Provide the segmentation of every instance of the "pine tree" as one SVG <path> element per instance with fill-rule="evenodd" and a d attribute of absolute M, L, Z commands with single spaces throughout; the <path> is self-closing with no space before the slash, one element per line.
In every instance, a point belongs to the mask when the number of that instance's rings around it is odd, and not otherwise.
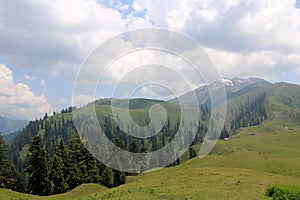
<path fill-rule="evenodd" d="M 114 176 L 113 181 L 114 179 L 114 187 L 116 187 L 120 185 L 125 184 L 126 178 L 125 173 L 120 171 L 116 171 L 118 170 L 114 171 Z"/>
<path fill-rule="evenodd" d="M 84 156 L 84 161 L 86 162 L 82 163 L 85 165 L 86 172 L 85 177 L 83 181 L 85 182 L 83 183 L 100 183 L 100 179 L 101 179 L 99 172 L 99 168 L 97 166 L 97 161 L 90 153 L 87 149 L 82 146 L 82 152 Z"/>
<path fill-rule="evenodd" d="M 191 147 L 189 147 L 189 157 L 190 159 L 196 157 L 197 155 L 196 151 Z"/>
<path fill-rule="evenodd" d="M 34 137 L 29 146 L 29 153 L 27 157 L 28 161 L 28 166 L 25 171 L 29 174 L 28 183 L 28 187 L 27 189 L 30 194 L 33 194 L 42 196 L 49 195 L 50 191 L 49 170 L 47 158 L 47 154 L 46 150 L 42 147 L 42 141 L 41 136 L 37 135 L 39 136 Z"/>
<path fill-rule="evenodd" d="M 69 166 L 67 167 L 69 168 L 67 181 L 71 189 L 83 183 L 100 183 L 101 179 L 99 169 L 97 164 L 97 160 L 92 156 L 90 152 L 86 149 L 77 135 L 73 135 L 70 142 Z"/>
<path fill-rule="evenodd" d="M 110 188 L 114 186 L 114 177 L 112 169 L 106 166 L 105 165 L 101 175 L 102 179 L 102 184 L 107 187 Z"/>
<path fill-rule="evenodd" d="M 8 155 L 8 148 L 4 141 L 2 136 L 0 132 L 0 188 L 4 188 L 11 189 L 16 191 L 23 192 L 23 187 L 22 183 L 21 176 L 20 174 L 16 172 L 15 168 L 9 160 Z"/>
<path fill-rule="evenodd" d="M 68 167 L 69 172 L 68 173 L 67 182 L 69 185 L 69 189 L 72 189 L 83 183 L 82 177 L 84 177 L 84 174 L 86 170 L 84 164 L 84 160 L 82 152 L 81 142 L 77 135 L 72 135 L 71 139 L 70 140 L 70 151 L 68 161 L 69 162 Z"/>
<path fill-rule="evenodd" d="M 57 194 L 65 192 L 68 190 L 68 185 L 66 181 L 66 175 L 68 174 L 67 167 L 67 161 L 68 155 L 67 150 L 63 141 L 61 139 L 56 149 L 56 153 L 55 153 L 51 170 L 50 177 L 50 178 L 52 185 L 53 194 Z"/>
<path fill-rule="evenodd" d="M 140 143 L 135 139 L 136 140 L 132 140 L 129 147 L 129 151 L 135 153 L 139 153 L 140 151 Z"/>

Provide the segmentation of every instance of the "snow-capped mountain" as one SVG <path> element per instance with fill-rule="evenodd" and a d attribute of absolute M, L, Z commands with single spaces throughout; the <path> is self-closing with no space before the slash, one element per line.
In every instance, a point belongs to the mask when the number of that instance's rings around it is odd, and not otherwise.
<path fill-rule="evenodd" d="M 207 85 L 202 85 L 191 92 L 187 92 L 187 93 L 179 97 L 183 103 L 184 102 L 187 105 L 192 105 L 191 100 L 191 95 L 192 95 L 194 91 L 198 99 L 198 102 L 203 102 L 203 104 L 210 104 L 209 99 L 210 101 L 210 98 L 208 90 L 208 85 L 212 90 L 217 90 L 223 87 L 225 88 L 227 99 L 234 94 L 248 87 L 249 86 L 259 83 L 266 83 L 266 84 L 270 83 L 263 79 L 259 78 L 246 78 L 248 79 L 240 78 L 223 78 L 210 82 L 208 82 Z M 173 100 L 169 100 L 169 102 L 173 102 L 178 101 L 175 99 L 171 99 Z"/>
<path fill-rule="evenodd" d="M 247 78 L 249 79 L 238 78 L 226 79 L 222 78 L 209 83 L 207 84 L 213 89 L 218 89 L 222 87 L 222 86 L 225 87 L 226 91 L 226 93 L 229 92 L 236 92 L 250 85 L 258 83 L 269 83 L 265 80 L 260 78 Z M 201 86 L 206 88 L 207 86 L 206 84 L 205 86 Z"/>

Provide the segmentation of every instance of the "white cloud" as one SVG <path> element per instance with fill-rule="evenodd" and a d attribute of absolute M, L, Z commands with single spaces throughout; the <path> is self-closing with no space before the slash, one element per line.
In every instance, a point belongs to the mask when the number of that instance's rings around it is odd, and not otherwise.
<path fill-rule="evenodd" d="M 34 80 L 38 78 L 31 76 L 27 74 L 25 74 L 24 77 L 26 80 Z"/>
<path fill-rule="evenodd" d="M 73 101 L 72 105 L 78 107 L 80 107 L 92 102 L 94 99 L 94 97 L 89 95 L 81 94 L 82 95 L 74 96 L 73 95 L 73 100 L 71 101 Z"/>
<path fill-rule="evenodd" d="M 156 25 L 173 29 L 184 33 L 196 40 L 207 49 L 208 53 L 221 71 L 221 73 L 227 76 L 273 76 L 274 74 L 288 71 L 291 73 L 295 72 L 299 67 L 299 60 L 298 56 L 300 52 L 300 13 L 299 9 L 294 8 L 295 1 L 288 1 L 276 0 L 271 2 L 266 0 L 254 0 L 250 1 L 238 0 L 216 0 L 212 1 L 208 0 L 201 1 L 193 0 L 182 1 L 176 0 L 169 4 L 163 5 L 157 0 L 136 0 L 141 8 L 146 9 L 149 17 Z M 154 6 L 158 4 L 162 6 Z"/>
<path fill-rule="evenodd" d="M 202 45 L 223 76 L 254 76 L 267 77 L 274 80 L 274 76 L 287 71 L 294 74 L 299 71 L 300 52 L 300 11 L 294 7 L 294 1 L 275 0 L 271 2 L 266 0 L 205 0 L 201 1 L 195 0 L 167 0 L 163 2 L 156 0 L 134 0 L 129 9 L 128 5 L 111 1 L 101 5 L 102 1 L 90 0 L 32 1 L 21 0 L 17 1 L 0 1 L 0 29 L 1 33 L 0 40 L 0 58 L 6 58 L 11 64 L 21 68 L 29 68 L 45 71 L 55 76 L 62 75 L 70 80 L 74 80 L 74 76 L 81 62 L 89 52 L 102 42 L 121 32 L 142 27 L 161 27 L 181 32 L 193 38 Z M 119 66 L 110 70 L 110 75 L 106 77 L 108 81 L 114 81 L 131 68 L 123 69 Z M 130 43 L 120 41 L 109 47 L 118 52 Z M 193 75 L 188 67 L 178 68 L 179 72 L 189 77 Z M 90 69 L 84 77 L 87 81 L 94 71 Z M 152 58 L 159 59 L 150 55 L 142 63 L 150 62 Z M 133 63 L 139 63 L 139 59 L 131 58 Z M 35 78 L 25 74 L 27 79 Z M 180 85 L 178 89 L 185 90 L 185 88 Z M 134 10 L 130 13 L 125 13 L 130 9 Z M 193 81 L 192 87 L 198 85 Z M 142 91 L 150 91 L 149 87 Z M 172 84 L 171 78 L 166 78 Z"/>
<path fill-rule="evenodd" d="M 13 65 L 22 68 L 29 68 L 50 73 L 54 75 L 64 75 L 66 74 L 64 69 L 65 65 L 72 66 L 71 70 L 68 70 L 68 74 L 74 75 L 80 64 L 87 54 L 99 44 L 112 36 L 125 30 L 126 26 L 126 22 L 118 11 L 110 8 L 106 8 L 98 4 L 96 0 L 87 1 L 83 0 L 70 1 L 66 0 L 42 1 L 35 1 L 20 0 L 16 1 L 1 1 L 0 6 L 0 30 L 1 34 L 0 39 L 0 56 L 7 59 Z"/>
<path fill-rule="evenodd" d="M 42 117 L 45 113 L 53 111 L 52 107 L 47 101 L 45 95 L 36 96 L 30 89 L 28 85 L 21 83 L 14 83 L 11 70 L 3 64 L 0 64 L 0 111 L 2 115 L 13 118 L 26 119 L 34 119 L 37 117 Z"/>
<path fill-rule="evenodd" d="M 245 77 L 254 76 L 267 78 L 273 80 L 272 76 L 275 76 L 279 73 L 283 73 L 297 70 L 299 66 L 300 60 L 300 56 L 296 54 L 282 54 L 276 51 L 255 51 L 241 54 L 241 53 L 215 49 L 209 48 L 205 48 L 205 50 L 215 65 L 219 70 L 223 77 Z"/>

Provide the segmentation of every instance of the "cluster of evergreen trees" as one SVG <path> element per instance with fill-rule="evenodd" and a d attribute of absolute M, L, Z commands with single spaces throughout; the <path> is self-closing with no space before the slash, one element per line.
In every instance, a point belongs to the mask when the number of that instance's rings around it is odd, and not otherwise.
<path fill-rule="evenodd" d="M 27 192 L 31 194 L 42 195 L 42 196 L 46 195 L 62 193 L 70 190 L 83 183 L 99 183 L 107 187 L 113 187 L 125 183 L 125 174 L 121 172 L 113 170 L 110 168 L 98 162 L 86 149 L 76 135 L 73 135 L 69 143 L 69 148 L 62 139 L 57 146 L 54 158 L 50 162 L 47 151 L 42 145 L 42 139 L 40 135 L 37 135 L 31 142 L 29 146 L 28 161 L 27 159 L 28 165 L 25 171 L 28 175 L 28 179 Z"/>
<path fill-rule="evenodd" d="M 8 148 L 3 139 L 1 132 L 0 133 L 0 165 L 1 163 L 0 170 L 0 188 L 12 189 L 13 190 L 22 192 L 23 190 L 22 180 L 20 175 L 15 169 L 15 168 L 11 162 L 10 162 L 8 154 Z"/>
<path fill-rule="evenodd" d="M 207 131 L 207 126 L 210 115 L 208 108 L 205 106 L 201 105 L 200 109 L 201 115 L 199 123 L 191 119 L 187 119 L 178 117 L 177 120 L 172 121 L 168 115 L 166 122 L 158 133 L 151 137 L 147 138 L 137 138 L 125 133 L 137 131 L 141 131 L 140 129 L 136 130 L 134 129 L 132 124 L 125 124 L 126 130 L 121 130 L 120 128 L 112 118 L 112 116 L 104 116 L 102 126 L 105 134 L 107 138 L 114 142 L 116 146 L 118 146 L 122 149 L 137 153 L 142 152 L 152 152 L 157 150 L 163 147 L 167 144 L 174 138 L 177 133 L 180 126 L 184 127 L 187 137 L 191 127 L 198 127 L 195 137 L 193 141 L 192 145 L 201 143 Z M 141 125 L 142 126 L 148 125 L 150 122 L 145 118 Z M 150 123 L 149 128 L 155 129 L 155 127 L 152 127 Z M 83 118 L 87 118 L 89 116 L 80 116 Z M 92 128 L 89 124 L 89 128 L 93 129 Z"/>
<path fill-rule="evenodd" d="M 24 154 L 26 154 L 26 149 L 24 149 L 32 140 L 36 136 L 40 133 L 43 133 L 42 144 L 48 152 L 51 159 L 53 158 L 55 151 L 60 139 L 63 139 L 65 143 L 69 142 L 73 134 L 76 134 L 76 130 L 72 119 L 68 118 L 68 116 L 66 120 L 64 114 L 51 117 L 45 114 L 44 118 L 39 120 L 31 121 L 28 126 L 21 131 L 16 137 L 13 142 L 9 146 L 9 151 L 11 159 L 16 168 L 18 172 L 20 172 L 22 176 L 25 184 L 26 183 L 24 170 L 27 166 Z M 22 151 L 23 155 L 19 153 Z"/>
<path fill-rule="evenodd" d="M 230 129 L 234 131 L 240 128 L 250 126 L 255 126 L 260 124 L 265 120 L 267 119 L 267 114 L 265 104 L 266 97 L 266 93 L 265 92 L 263 93 L 259 93 L 252 99 L 248 98 L 242 103 L 241 103 L 239 107 L 233 111 L 231 111 L 232 116 L 233 114 L 233 119 L 230 126 Z"/>
<path fill-rule="evenodd" d="M 25 191 L 33 194 L 44 195 L 55 194 L 67 191 L 83 183 L 99 183 L 108 187 L 113 187 L 125 183 L 125 174 L 105 166 L 97 161 L 86 149 L 78 137 L 72 118 L 72 113 L 56 115 L 49 117 L 46 113 L 43 119 L 33 121 L 25 128 L 21 131 L 9 147 L 9 151 L 11 159 L 16 167 L 17 171 L 21 174 L 22 180 L 20 183 L 24 185 Z M 26 156 L 28 153 L 28 159 Z"/>

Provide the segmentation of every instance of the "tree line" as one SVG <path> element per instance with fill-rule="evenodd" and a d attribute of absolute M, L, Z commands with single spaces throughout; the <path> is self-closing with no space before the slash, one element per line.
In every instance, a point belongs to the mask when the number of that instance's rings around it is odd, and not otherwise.
<path fill-rule="evenodd" d="M 266 92 L 262 92 L 264 93 L 259 93 L 253 98 L 252 99 L 248 98 L 242 103 L 241 103 L 237 109 L 231 111 L 231 115 L 233 116 L 233 120 L 231 122 L 230 129 L 234 131 L 240 128 L 246 127 L 249 126 L 256 126 L 260 124 L 267 119 L 267 113 L 265 104 L 266 98 Z"/>

